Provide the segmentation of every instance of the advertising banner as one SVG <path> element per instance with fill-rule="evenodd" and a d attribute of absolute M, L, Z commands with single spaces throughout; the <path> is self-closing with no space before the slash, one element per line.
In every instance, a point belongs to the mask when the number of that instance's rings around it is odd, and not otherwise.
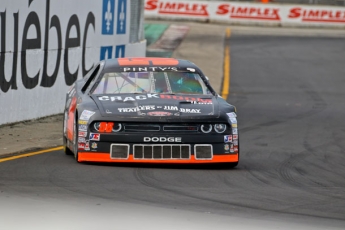
<path fill-rule="evenodd" d="M 148 18 L 164 18 L 183 19 L 203 21 L 215 21 L 234 24 L 289 26 L 328 27 L 340 27 L 345 28 L 345 7 L 332 7 L 326 6 L 304 5 L 272 4 L 267 4 L 244 2 L 226 2 L 204 1 L 191 1 L 187 0 L 183 1 L 179 0 L 145 0 L 145 16 Z"/>
<path fill-rule="evenodd" d="M 146 44 L 140 43 L 130 44 L 129 40 L 130 20 L 130 0 L 69 0 L 2 0 L 0 4 L 0 107 L 2 108 L 0 112 L 1 124 L 36 118 L 62 112 L 66 93 L 68 89 L 75 81 L 83 76 L 100 60 L 118 57 L 133 56 L 144 56 Z"/>

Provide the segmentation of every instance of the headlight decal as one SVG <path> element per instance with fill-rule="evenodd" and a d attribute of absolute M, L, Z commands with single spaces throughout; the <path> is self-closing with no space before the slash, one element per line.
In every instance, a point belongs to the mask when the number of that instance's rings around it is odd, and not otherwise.
<path fill-rule="evenodd" d="M 112 132 L 117 132 L 121 131 L 122 127 L 122 124 L 120 123 L 115 123 L 112 128 Z"/>
<path fill-rule="evenodd" d="M 106 133 L 117 132 L 121 131 L 122 127 L 122 125 L 121 123 L 109 122 L 96 122 L 92 124 L 95 131 L 102 133 Z"/>
<path fill-rule="evenodd" d="M 218 133 L 222 133 L 226 131 L 227 125 L 225 124 L 215 124 L 214 126 L 214 130 Z"/>
<path fill-rule="evenodd" d="M 210 133 L 212 130 L 212 125 L 210 124 L 206 124 L 204 125 L 205 124 L 201 125 L 201 131 L 204 133 Z"/>

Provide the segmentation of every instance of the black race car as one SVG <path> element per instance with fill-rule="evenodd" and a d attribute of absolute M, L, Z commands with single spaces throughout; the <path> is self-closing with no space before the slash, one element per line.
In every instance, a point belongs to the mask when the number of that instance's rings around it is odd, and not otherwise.
<path fill-rule="evenodd" d="M 66 154 L 73 154 L 78 162 L 111 162 L 172 163 L 228 163 L 232 167 L 237 166 L 239 159 L 239 142 L 236 113 L 236 108 L 229 104 L 212 89 L 207 78 L 197 66 L 189 61 L 170 58 L 120 58 L 100 62 L 82 79 L 75 82 L 67 94 L 64 116 L 63 137 Z"/>

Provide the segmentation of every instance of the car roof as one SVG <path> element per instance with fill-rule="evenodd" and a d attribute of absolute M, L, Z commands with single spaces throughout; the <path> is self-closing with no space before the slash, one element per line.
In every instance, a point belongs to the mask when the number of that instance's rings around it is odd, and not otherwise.
<path fill-rule="evenodd" d="M 160 67 L 169 66 L 173 66 L 183 68 L 194 68 L 200 71 L 200 69 L 193 63 L 187 60 L 171 58 L 151 57 L 126 57 L 128 58 L 123 58 L 109 59 L 104 61 L 104 70 L 107 71 L 105 70 L 121 67 L 152 67 L 156 66 Z"/>

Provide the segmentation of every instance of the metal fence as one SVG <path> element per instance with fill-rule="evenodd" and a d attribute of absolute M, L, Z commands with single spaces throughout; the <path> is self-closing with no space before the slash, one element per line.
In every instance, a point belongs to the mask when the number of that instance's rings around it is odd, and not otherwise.
<path fill-rule="evenodd" d="M 341 6 L 345 6 L 345 0 L 272 0 L 273 3 L 280 3 L 297 4 L 309 4 L 326 5 Z M 260 0 L 232 0 L 230 1 L 247 2 L 260 2 Z"/>

